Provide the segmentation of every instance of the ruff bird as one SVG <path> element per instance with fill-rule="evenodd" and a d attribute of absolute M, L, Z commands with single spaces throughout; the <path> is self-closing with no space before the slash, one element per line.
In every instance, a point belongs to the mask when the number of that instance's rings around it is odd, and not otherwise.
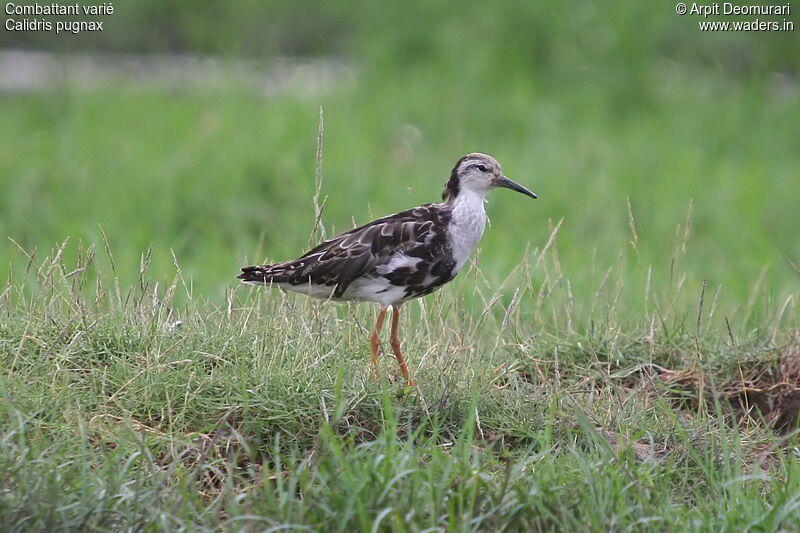
<path fill-rule="evenodd" d="M 391 308 L 392 316 L 390 344 L 403 375 L 409 385 L 414 384 L 402 353 L 398 334 L 400 307 L 406 301 L 430 294 L 454 278 L 462 268 L 483 234 L 487 220 L 484 204 L 486 195 L 493 189 L 503 187 L 537 199 L 534 193 L 504 176 L 498 162 L 490 156 L 479 153 L 470 153 L 459 159 L 453 168 L 442 194 L 443 202 L 426 204 L 378 219 L 345 232 L 321 243 L 297 259 L 279 263 L 244 267 L 237 278 L 248 284 L 275 286 L 326 300 L 341 301 L 351 300 L 376 302 L 381 306 L 370 337 L 371 361 L 374 377 L 378 377 L 378 357 L 381 352 L 379 337 L 387 311 Z"/>

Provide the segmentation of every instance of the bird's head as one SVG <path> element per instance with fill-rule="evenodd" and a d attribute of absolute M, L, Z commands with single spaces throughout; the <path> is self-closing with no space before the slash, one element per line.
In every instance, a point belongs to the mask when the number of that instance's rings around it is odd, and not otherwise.
<path fill-rule="evenodd" d="M 452 171 L 449 179 L 442 194 L 445 201 L 453 201 L 461 192 L 468 191 L 476 193 L 482 197 L 495 188 L 501 187 L 510 189 L 529 196 L 535 199 L 537 195 L 503 175 L 502 170 L 498 162 L 491 156 L 479 153 L 470 153 L 459 159 Z"/>

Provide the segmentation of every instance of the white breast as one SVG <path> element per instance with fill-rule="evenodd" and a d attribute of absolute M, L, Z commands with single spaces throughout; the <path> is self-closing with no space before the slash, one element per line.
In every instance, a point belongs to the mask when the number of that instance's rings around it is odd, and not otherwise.
<path fill-rule="evenodd" d="M 487 217 L 484 207 L 483 196 L 469 191 L 462 191 L 455 200 L 453 215 L 449 229 L 452 248 L 455 264 L 453 271 L 453 276 L 460 271 L 481 238 L 485 228 Z"/>

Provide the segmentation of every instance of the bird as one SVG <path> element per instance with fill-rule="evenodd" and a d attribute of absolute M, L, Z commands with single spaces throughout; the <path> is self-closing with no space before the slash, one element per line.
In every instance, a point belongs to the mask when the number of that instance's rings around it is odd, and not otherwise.
<path fill-rule="evenodd" d="M 488 219 L 484 206 L 486 195 L 495 188 L 506 188 L 536 199 L 537 195 L 504 175 L 497 159 L 482 153 L 470 153 L 457 160 L 442 191 L 442 202 L 429 203 L 380 218 L 326 240 L 296 259 L 278 263 L 243 267 L 237 278 L 248 284 L 271 286 L 330 301 L 365 301 L 379 303 L 380 309 L 370 336 L 371 364 L 374 379 L 379 379 L 378 358 L 381 354 L 380 335 L 388 309 L 392 311 L 390 345 L 408 386 L 415 385 L 402 352 L 399 336 L 400 307 L 407 301 L 428 295 L 454 279 L 463 268 L 482 236 Z"/>

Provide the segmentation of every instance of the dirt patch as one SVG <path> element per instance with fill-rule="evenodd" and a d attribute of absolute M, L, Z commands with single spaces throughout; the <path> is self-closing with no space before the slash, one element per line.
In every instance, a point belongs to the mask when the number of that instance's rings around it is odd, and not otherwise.
<path fill-rule="evenodd" d="M 721 382 L 712 380 L 710 375 L 692 366 L 683 370 L 659 369 L 655 377 L 672 392 L 676 393 L 671 401 L 685 404 L 696 409 L 702 401 L 710 410 L 719 402 L 724 409 L 729 409 L 741 423 L 765 426 L 784 434 L 799 427 L 800 417 L 800 337 L 794 335 L 790 341 L 769 356 L 739 362 L 739 377 Z"/>

